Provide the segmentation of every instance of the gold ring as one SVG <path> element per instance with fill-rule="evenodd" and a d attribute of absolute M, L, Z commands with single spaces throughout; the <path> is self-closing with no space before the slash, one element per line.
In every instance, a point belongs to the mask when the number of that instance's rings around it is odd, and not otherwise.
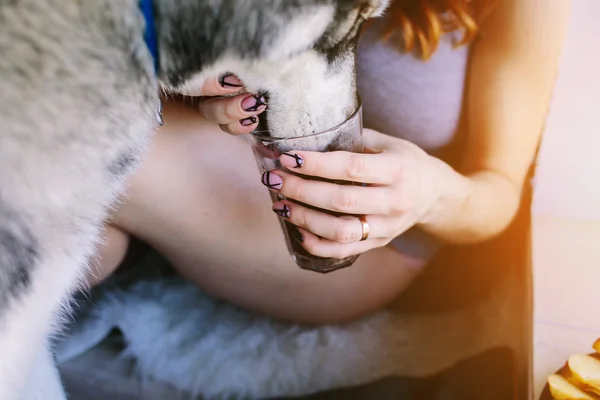
<path fill-rule="evenodd" d="M 365 216 L 360 216 L 358 217 L 360 224 L 361 222 L 362 230 L 362 235 L 360 241 L 363 241 L 367 239 L 369 235 L 370 231 L 369 225 L 367 221 L 366 220 Z"/>

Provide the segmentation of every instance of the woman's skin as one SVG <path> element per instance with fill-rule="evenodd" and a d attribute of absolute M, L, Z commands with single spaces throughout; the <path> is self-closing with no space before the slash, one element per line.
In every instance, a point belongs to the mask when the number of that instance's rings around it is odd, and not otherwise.
<path fill-rule="evenodd" d="M 332 210 L 364 214 L 371 227 L 371 238 L 360 242 L 361 225 L 356 218 L 331 219 L 327 214 L 311 212 L 289 202 L 291 222 L 303 226 L 303 246 L 311 253 L 324 256 L 363 253 L 353 267 L 323 275 L 298 269 L 288 254 L 276 216 L 250 150 L 243 135 L 255 128 L 252 118 L 265 108 L 249 113 L 242 109 L 254 100 L 245 95 L 203 101 L 198 112 L 175 103 L 165 105 L 164 124 L 142 166 L 131 180 L 126 200 L 115 215 L 95 273 L 99 279 L 111 273 L 122 256 L 128 234 L 140 237 L 166 256 L 181 274 L 211 293 L 239 305 L 280 318 L 309 323 L 336 322 L 356 318 L 385 306 L 408 286 L 427 261 L 413 259 L 386 245 L 390 240 L 414 225 L 449 243 L 476 243 L 490 238 L 505 230 L 518 209 L 523 183 L 540 138 L 555 77 L 570 8 L 567 0 L 504 0 L 497 3 L 492 15 L 482 23 L 480 38 L 472 45 L 463 114 L 469 141 L 463 166 L 457 171 L 408 142 L 365 129 L 365 145 L 376 154 L 354 155 L 338 152 L 324 154 L 301 152 L 304 162 L 300 172 L 307 175 L 342 178 L 370 183 L 370 187 L 345 187 L 305 180 L 279 172 L 277 190 L 289 197 Z M 215 81 L 203 88 L 204 95 L 219 95 L 228 90 Z"/>
<path fill-rule="evenodd" d="M 251 150 L 245 138 L 226 135 L 211 123 L 198 118 L 197 111 L 171 102 L 164 109 L 165 128 L 155 139 L 144 164 L 131 181 L 127 201 L 114 217 L 114 223 L 127 232 L 147 242 L 166 256 L 183 276 L 195 282 L 208 292 L 254 310 L 279 317 L 308 322 L 322 322 L 352 318 L 374 310 L 392 299 L 409 284 L 416 274 L 417 263 L 387 247 L 361 256 L 353 267 L 326 275 L 298 269 L 288 253 L 276 214 L 271 209 L 271 201 L 266 188 L 261 184 L 259 172 Z M 353 312 L 339 313 L 339 309 L 347 309 Z"/>

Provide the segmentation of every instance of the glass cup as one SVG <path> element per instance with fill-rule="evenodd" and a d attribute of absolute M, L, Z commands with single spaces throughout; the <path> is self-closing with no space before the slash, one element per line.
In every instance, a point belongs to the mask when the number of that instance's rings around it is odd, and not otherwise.
<path fill-rule="evenodd" d="M 282 138 L 263 136 L 257 133 L 247 135 L 253 151 L 260 173 L 280 169 L 292 174 L 296 173 L 284 167 L 279 161 L 280 154 L 294 150 L 315 151 L 319 152 L 344 151 L 359 153 L 363 152 L 362 133 L 362 108 L 359 102 L 358 107 L 348 119 L 340 124 L 328 130 L 306 136 Z M 303 269 L 324 273 L 329 272 L 350 266 L 357 260 L 358 255 L 348 257 L 341 259 L 317 257 L 307 252 L 302 246 L 298 240 L 300 233 L 294 225 L 280 218 L 281 225 L 289 252 L 298 266 Z M 272 202 L 285 198 L 270 191 Z M 345 181 L 335 181 L 331 183 L 348 185 L 354 183 Z M 326 210 L 318 210 L 336 216 L 342 215 Z M 320 178 L 304 177 L 306 179 L 328 180 Z M 298 202 L 294 202 L 310 208 L 316 208 Z"/>

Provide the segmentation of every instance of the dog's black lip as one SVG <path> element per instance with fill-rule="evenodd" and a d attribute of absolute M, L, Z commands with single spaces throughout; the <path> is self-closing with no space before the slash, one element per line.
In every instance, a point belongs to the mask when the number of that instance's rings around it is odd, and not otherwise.
<path fill-rule="evenodd" d="M 259 123 L 253 133 L 258 136 L 271 136 L 268 120 L 269 109 L 268 107 L 261 113 L 261 117 L 259 119 Z M 260 98 L 264 98 L 266 104 L 270 104 L 270 99 L 269 95 L 267 91 L 262 90 L 256 95 Z"/>

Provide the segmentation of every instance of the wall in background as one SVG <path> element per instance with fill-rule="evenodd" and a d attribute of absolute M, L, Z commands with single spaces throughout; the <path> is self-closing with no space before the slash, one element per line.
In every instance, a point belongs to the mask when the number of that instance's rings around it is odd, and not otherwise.
<path fill-rule="evenodd" d="M 570 355 L 577 353 L 589 353 L 596 338 L 600 337 L 600 23 L 600 0 L 573 0 L 573 7 L 566 45 L 540 152 L 534 186 L 532 242 L 534 286 L 534 383 L 536 399 L 548 376 L 562 366 Z"/>
<path fill-rule="evenodd" d="M 553 99 L 542 143 L 535 183 L 533 206 L 534 213 L 600 219 L 600 0 L 573 0 L 572 18 Z"/>

